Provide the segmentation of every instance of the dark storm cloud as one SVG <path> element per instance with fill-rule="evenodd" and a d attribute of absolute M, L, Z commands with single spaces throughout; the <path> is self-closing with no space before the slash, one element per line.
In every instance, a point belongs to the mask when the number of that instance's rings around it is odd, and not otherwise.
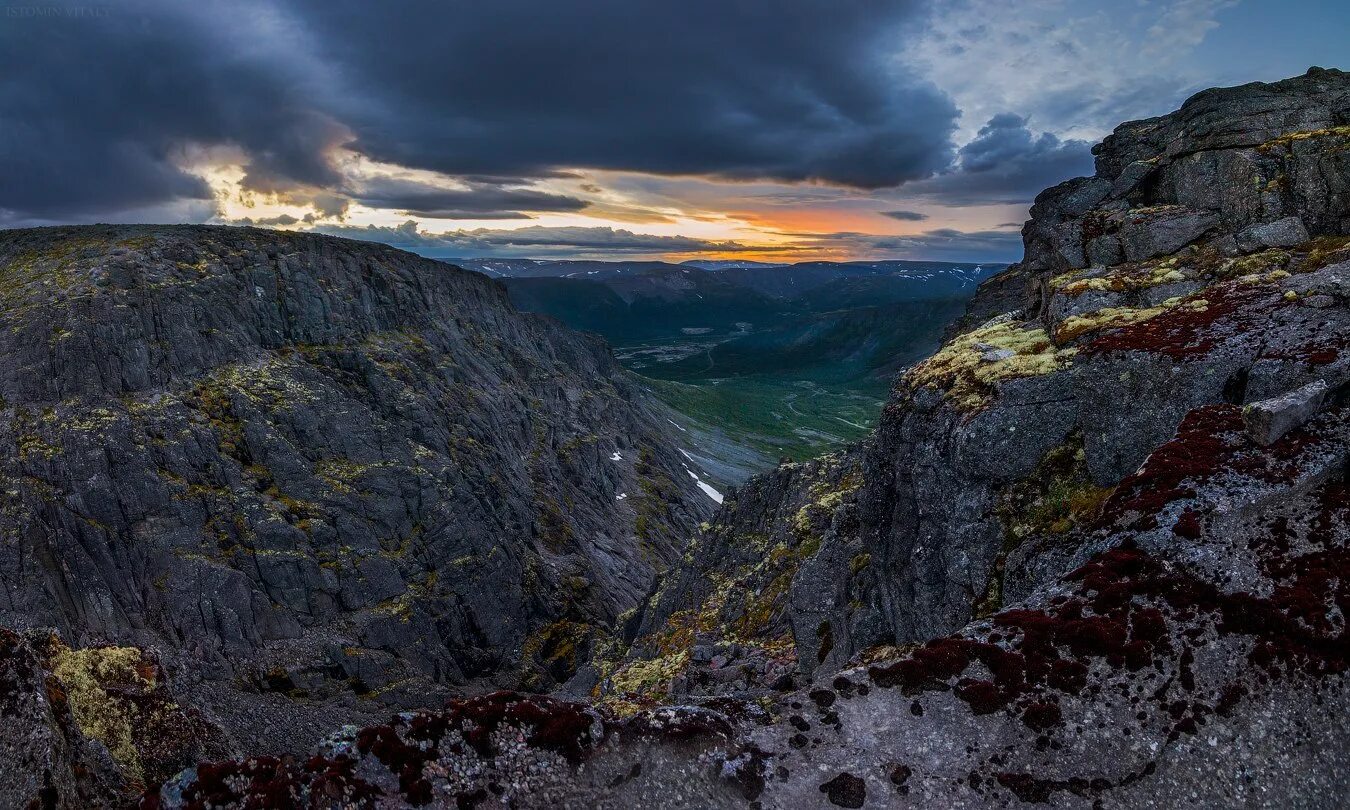
<path fill-rule="evenodd" d="M 184 144 L 232 145 L 249 157 L 246 189 L 284 195 L 297 188 L 334 189 L 342 182 L 327 151 L 344 142 L 376 159 L 508 184 L 574 167 L 886 186 L 925 176 L 949 163 L 955 106 L 932 85 L 902 71 L 894 58 L 918 0 L 794 0 L 784 3 L 689 0 L 675 4 L 598 0 L 581 4 L 542 0 L 387 5 L 360 0 L 197 2 L 126 0 L 100 14 L 5 18 L 0 37 L 0 217 L 72 219 L 170 201 L 208 198 L 206 185 L 178 168 Z M 561 200 L 531 196 L 512 203 L 462 199 L 446 205 L 408 206 L 407 211 L 570 210 Z"/>
<path fill-rule="evenodd" d="M 77 219 L 180 199 L 208 199 L 206 185 L 175 167 L 176 152 L 184 143 L 235 144 L 254 157 L 249 183 L 260 188 L 304 183 L 322 186 L 337 179 L 323 157 L 323 145 L 344 137 L 343 128 L 327 114 L 306 104 L 302 71 L 264 47 L 242 56 L 229 26 L 238 20 L 213 4 L 177 4 L 128 0 L 94 15 L 67 14 L 30 17 L 6 15 L 0 25 L 0 166 L 0 217 Z M 43 6 L 67 11 L 81 6 L 53 2 Z"/>
<path fill-rule="evenodd" d="M 868 187 L 888 186 L 923 176 L 947 164 L 955 107 L 931 85 L 900 72 L 891 54 L 901 45 L 902 27 L 919 4 L 905 0 L 799 0 L 783 3 L 713 0 L 654 3 L 609 0 L 567 4 L 553 0 L 497 0 L 491 3 L 419 3 L 415 12 L 360 0 L 299 0 L 302 20 L 315 32 L 323 54 L 352 84 L 340 117 L 359 133 L 359 148 L 380 159 L 458 174 L 476 172 L 527 174 L 568 166 L 795 180 L 812 179 Z"/>
<path fill-rule="evenodd" d="M 967 205 L 1028 202 L 1043 189 L 1073 177 L 1093 173 L 1093 163 L 1090 142 L 1079 140 L 1062 140 L 1048 131 L 1036 135 L 1022 116 L 1006 113 L 992 117 L 979 131 L 976 137 L 958 150 L 956 161 L 950 170 L 930 179 L 907 186 L 906 193 L 931 195 L 948 204 Z"/>
<path fill-rule="evenodd" d="M 929 219 L 928 215 L 920 212 L 905 210 L 894 210 L 881 212 L 885 216 L 902 221 L 923 221 Z"/>
<path fill-rule="evenodd" d="M 397 178 L 377 178 L 366 183 L 360 191 L 352 193 L 355 200 L 373 208 L 394 209 L 407 214 L 431 218 L 482 219 L 525 218 L 519 210 L 561 212 L 580 211 L 588 206 L 586 201 L 564 195 L 547 193 L 533 190 L 474 183 L 463 189 L 448 189 Z"/>

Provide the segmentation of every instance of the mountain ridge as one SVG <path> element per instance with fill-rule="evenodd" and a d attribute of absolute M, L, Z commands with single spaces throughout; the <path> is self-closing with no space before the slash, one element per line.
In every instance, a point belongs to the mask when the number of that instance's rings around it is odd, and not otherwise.
<path fill-rule="evenodd" d="M 1121 125 L 1098 151 L 1097 173 L 1042 192 L 1023 231 L 1025 259 L 987 282 L 941 349 L 899 376 L 878 428 L 865 441 L 821 459 L 781 465 L 729 495 L 608 639 L 572 648 L 583 663 L 553 697 L 501 691 L 334 732 L 304 761 L 275 755 L 228 759 L 187 769 L 145 795 L 144 807 L 242 806 L 264 802 L 493 806 L 834 807 L 1173 806 L 1190 800 L 1220 806 L 1340 806 L 1350 787 L 1339 761 L 1349 740 L 1350 593 L 1350 73 L 1317 69 L 1288 81 L 1201 93 L 1171 115 Z M 66 805 L 118 785 L 99 744 L 72 728 L 64 702 L 45 698 L 48 675 L 64 673 L 95 697 L 128 680 L 147 701 L 165 687 L 149 651 L 85 653 L 107 665 L 76 682 L 68 653 L 49 640 L 0 633 L 1 697 L 19 718 Z M 33 779 L 0 795 L 36 796 Z"/>

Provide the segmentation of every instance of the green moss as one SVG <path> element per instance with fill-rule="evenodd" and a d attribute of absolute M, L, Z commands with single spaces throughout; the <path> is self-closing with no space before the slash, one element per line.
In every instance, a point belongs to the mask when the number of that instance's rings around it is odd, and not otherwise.
<path fill-rule="evenodd" d="M 1350 236 L 1324 236 L 1313 240 L 1301 247 L 1307 253 L 1302 268 L 1305 272 L 1317 269 L 1338 262 L 1350 260 Z"/>
<path fill-rule="evenodd" d="M 561 682 L 572 676 L 582 662 L 586 644 L 597 631 L 592 625 L 582 622 L 567 620 L 558 620 L 543 626 L 530 635 L 522 645 L 522 664 L 526 670 L 522 677 L 522 688 L 546 687 L 550 684 L 539 683 L 539 673 L 530 669 L 537 668 L 547 672 L 554 682 Z"/>
<path fill-rule="evenodd" d="M 973 607 L 975 616 L 989 616 L 1002 607 L 1003 573 L 1007 554 L 1032 537 L 1046 538 L 1062 535 L 1090 521 L 1114 489 L 1097 486 L 1089 476 L 1081 434 L 1075 433 L 1064 444 L 1049 450 L 1028 476 L 1008 486 L 1001 492 L 997 511 L 1005 531 L 1004 545 L 993 566 L 985 592 Z"/>

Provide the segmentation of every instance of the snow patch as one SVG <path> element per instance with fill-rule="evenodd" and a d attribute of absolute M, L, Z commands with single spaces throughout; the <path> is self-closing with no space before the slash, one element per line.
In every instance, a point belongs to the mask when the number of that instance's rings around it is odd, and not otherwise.
<path fill-rule="evenodd" d="M 621 452 L 617 450 L 611 454 L 608 458 L 612 461 L 618 462 L 623 460 Z"/>
<path fill-rule="evenodd" d="M 686 465 L 681 464 L 685 470 L 694 480 L 699 489 L 714 501 L 721 505 L 724 501 L 724 497 L 720 492 L 710 485 L 700 479 L 698 475 Z M 681 448 L 681 453 L 691 460 L 694 460 L 692 456 Z"/>

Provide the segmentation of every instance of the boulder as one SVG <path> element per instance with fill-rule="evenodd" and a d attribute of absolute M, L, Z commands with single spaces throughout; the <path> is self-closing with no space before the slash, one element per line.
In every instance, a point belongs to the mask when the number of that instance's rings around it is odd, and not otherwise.
<path fill-rule="evenodd" d="M 1319 379 L 1286 394 L 1250 404 L 1244 407 L 1242 415 L 1247 435 L 1262 446 L 1270 446 L 1291 430 L 1303 424 L 1320 410 L 1329 389 L 1328 383 Z"/>
<path fill-rule="evenodd" d="M 1132 212 L 1121 228 L 1120 239 L 1126 261 L 1140 261 L 1171 254 L 1199 239 L 1218 225 L 1219 218 L 1212 212 L 1176 206 L 1166 206 Z"/>
<path fill-rule="evenodd" d="M 1271 222 L 1251 226 L 1239 232 L 1236 237 L 1239 248 L 1244 252 L 1249 253 L 1268 248 L 1284 248 L 1293 247 L 1307 242 L 1310 237 L 1302 220 L 1297 216 L 1291 216 Z"/>

